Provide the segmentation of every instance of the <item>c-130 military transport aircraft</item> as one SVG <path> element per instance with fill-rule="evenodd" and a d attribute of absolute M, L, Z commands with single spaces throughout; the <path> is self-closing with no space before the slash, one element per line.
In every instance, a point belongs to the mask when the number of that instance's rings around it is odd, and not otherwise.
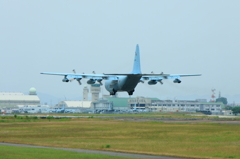
<path fill-rule="evenodd" d="M 144 81 L 148 81 L 149 86 L 150 85 L 154 85 L 158 83 L 158 82 L 162 84 L 163 84 L 162 80 L 167 79 L 173 79 L 174 84 L 175 83 L 181 83 L 180 77 L 195 76 L 199 76 L 202 74 L 166 74 L 162 73 L 158 74 L 143 74 L 141 73 L 140 60 L 140 54 L 139 47 L 137 44 L 136 48 L 133 69 L 131 73 L 123 74 L 83 74 L 77 74 L 74 69 L 73 72 L 75 73 L 54 73 L 42 72 L 41 74 L 53 75 L 57 75 L 64 76 L 63 80 L 61 81 L 66 82 L 68 82 L 74 80 L 78 81 L 78 82 L 81 86 L 81 79 L 86 78 L 84 79 L 89 79 L 86 83 L 91 85 L 96 83 L 97 81 L 101 86 L 102 84 L 102 80 L 105 80 L 105 86 L 106 90 L 110 92 L 110 95 L 115 95 L 117 91 L 118 92 L 122 92 L 126 91 L 130 95 L 134 94 L 133 93 L 135 88 L 139 82 L 144 83 Z"/>

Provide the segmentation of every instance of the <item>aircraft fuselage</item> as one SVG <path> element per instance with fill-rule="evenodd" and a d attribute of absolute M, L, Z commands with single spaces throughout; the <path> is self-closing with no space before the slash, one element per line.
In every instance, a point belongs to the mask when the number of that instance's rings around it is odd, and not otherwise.
<path fill-rule="evenodd" d="M 122 76 L 118 76 L 118 80 L 106 80 L 105 82 L 105 86 L 106 90 L 110 92 L 112 94 L 116 94 L 113 92 L 121 92 L 125 91 L 129 92 L 133 92 L 135 88 L 139 82 L 142 76 L 137 74 L 130 74 L 132 75 Z"/>

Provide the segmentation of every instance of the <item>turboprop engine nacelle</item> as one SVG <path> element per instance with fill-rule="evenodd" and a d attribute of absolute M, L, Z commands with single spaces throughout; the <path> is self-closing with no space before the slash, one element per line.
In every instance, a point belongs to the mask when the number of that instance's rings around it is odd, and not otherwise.
<path fill-rule="evenodd" d="M 65 82 L 69 82 L 69 79 L 65 78 L 61 81 Z"/>
<path fill-rule="evenodd" d="M 149 86 L 150 85 L 154 85 L 157 84 L 157 81 L 155 80 L 152 80 L 148 81 Z"/>
<path fill-rule="evenodd" d="M 182 80 L 176 79 L 172 82 L 177 83 L 181 83 L 181 81 Z"/>
<path fill-rule="evenodd" d="M 91 84 L 89 85 L 95 84 L 96 80 L 92 79 L 91 79 L 87 81 L 87 84 Z"/>

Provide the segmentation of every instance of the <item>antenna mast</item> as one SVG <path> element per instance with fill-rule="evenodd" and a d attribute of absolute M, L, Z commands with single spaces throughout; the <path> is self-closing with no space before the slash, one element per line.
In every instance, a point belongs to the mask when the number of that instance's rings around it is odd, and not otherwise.
<path fill-rule="evenodd" d="M 215 89 L 212 89 L 212 91 L 211 102 L 215 102 Z"/>

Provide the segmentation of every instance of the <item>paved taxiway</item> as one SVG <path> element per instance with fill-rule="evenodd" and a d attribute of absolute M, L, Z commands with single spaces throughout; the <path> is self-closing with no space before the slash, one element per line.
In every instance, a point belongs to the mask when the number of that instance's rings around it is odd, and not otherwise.
<path fill-rule="evenodd" d="M 52 116 L 50 117 L 57 118 L 86 118 L 90 117 L 99 118 L 108 118 L 117 120 L 128 121 L 142 122 L 149 121 L 155 121 L 167 123 L 210 123 L 221 124 L 240 125 L 240 120 L 236 118 L 239 118 L 239 116 L 215 116 L 219 118 L 194 118 L 194 116 L 191 118 L 169 118 L 163 117 L 165 118 L 157 117 L 123 117 L 105 116 L 71 116 L 65 115 L 67 116 L 62 115 L 60 116 Z M 32 116 L 36 116 L 40 118 L 46 118 L 51 115 L 28 115 L 29 117 Z M 27 116 L 25 115 L 17 115 L 20 116 Z M 211 117 L 216 117 L 214 116 L 208 116 Z M 7 115 L 10 116 L 14 116 L 12 115 Z"/>
<path fill-rule="evenodd" d="M 172 157 L 163 156 L 149 155 L 138 154 L 130 153 L 124 153 L 120 152 L 104 151 L 95 150 L 77 149 L 64 148 L 50 147 L 40 146 L 30 145 L 22 144 L 4 143 L 0 142 L 0 145 L 13 146 L 23 147 L 38 148 L 42 148 L 53 149 L 69 151 L 77 152 L 82 153 L 96 154 L 100 154 L 112 156 L 128 157 L 135 158 L 140 158 L 157 159 L 182 159 L 184 158 Z"/>

